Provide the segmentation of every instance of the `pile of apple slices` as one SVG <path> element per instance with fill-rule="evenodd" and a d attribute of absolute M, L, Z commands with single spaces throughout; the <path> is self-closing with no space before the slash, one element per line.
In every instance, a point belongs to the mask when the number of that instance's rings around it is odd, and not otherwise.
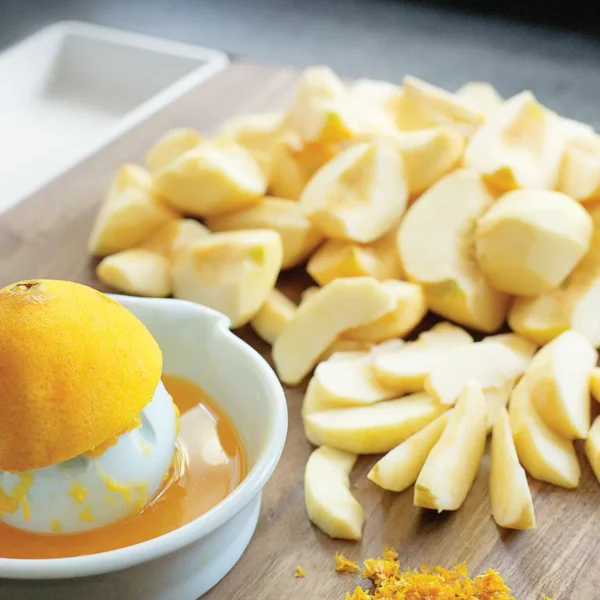
<path fill-rule="evenodd" d="M 576 487 L 580 475 L 572 440 L 586 439 L 586 452 L 596 475 L 600 477 L 600 422 L 590 427 L 590 390 L 598 397 L 600 378 L 595 368 L 600 340 L 600 136 L 589 126 L 558 116 L 526 91 L 504 101 L 489 83 L 469 83 L 454 94 L 407 75 L 401 86 L 363 79 L 347 87 L 328 67 L 314 67 L 303 71 L 292 103 L 284 112 L 238 116 L 210 139 L 187 127 L 167 132 L 148 150 L 145 167 L 127 164 L 119 170 L 98 213 L 89 242 L 89 251 L 102 259 L 96 268 L 99 279 L 122 293 L 187 299 L 225 312 L 234 328 L 248 323 L 272 348 L 272 358 L 282 383 L 297 386 L 312 372 L 302 414 L 308 440 L 318 446 L 306 470 L 306 499 L 310 518 L 331 535 L 358 538 L 362 527 L 362 510 L 349 491 L 348 477 L 358 454 L 386 453 L 368 476 L 385 489 L 400 491 L 415 483 L 415 504 L 439 510 L 457 510 L 471 486 L 490 430 L 492 465 L 490 489 L 493 515 L 502 527 L 533 527 L 533 509 L 522 465 L 532 477 L 565 487 Z M 303 265 L 316 284 L 297 298 L 289 298 L 276 288 L 281 271 Z M 418 328 L 429 310 L 445 321 L 424 332 Z M 513 333 L 482 337 L 499 331 L 507 322 Z M 416 341 L 404 341 L 419 331 Z"/>
<path fill-rule="evenodd" d="M 600 378 L 596 351 L 582 335 L 568 330 L 540 350 L 516 334 L 494 335 L 476 343 L 464 330 L 448 323 L 440 323 L 414 341 L 392 347 L 389 342 L 366 352 L 338 352 L 317 367 L 309 383 L 302 410 L 307 440 L 320 448 L 313 452 L 305 471 L 305 498 L 309 519 L 333 538 L 360 539 L 365 515 L 349 489 L 349 474 L 359 454 L 385 454 L 372 468 L 367 478 L 385 490 L 401 492 L 414 485 L 414 506 L 440 511 L 460 509 L 476 477 L 490 430 L 492 434 L 489 489 L 492 515 L 498 526 L 516 529 L 535 528 L 535 515 L 526 470 L 533 478 L 566 488 L 578 487 L 580 471 L 573 440 L 586 439 L 585 451 L 596 476 L 600 475 L 600 416 L 590 429 L 590 390 L 598 395 Z"/>

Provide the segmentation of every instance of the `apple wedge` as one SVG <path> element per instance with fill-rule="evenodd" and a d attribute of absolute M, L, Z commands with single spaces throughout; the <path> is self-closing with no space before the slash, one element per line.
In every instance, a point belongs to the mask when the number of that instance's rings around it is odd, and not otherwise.
<path fill-rule="evenodd" d="M 306 465 L 304 481 L 305 504 L 309 519 L 314 524 L 322 531 L 333 538 L 355 540 L 361 539 L 364 520 L 364 513 L 362 507 L 350 491 L 350 485 L 349 476 L 358 456 L 346 452 L 324 446 L 314 451 L 311 455 Z"/>
<path fill-rule="evenodd" d="M 408 210 L 400 226 L 397 238 L 401 262 L 408 279 L 423 285 L 430 310 L 462 325 L 486 332 L 492 332 L 502 326 L 508 307 L 508 296 L 494 289 L 487 280 L 474 259 L 474 238 L 476 221 L 491 207 L 494 199 L 477 173 L 462 169 L 445 176 L 420 196 Z"/>
<path fill-rule="evenodd" d="M 517 190 L 503 195 L 478 222 L 475 237 L 477 263 L 494 287 L 508 294 L 526 296 L 537 296 L 558 287 L 572 271 L 590 248 L 593 230 L 593 220 L 581 205 L 570 197 L 559 192 L 544 190 Z"/>
<path fill-rule="evenodd" d="M 228 141 L 204 142 L 196 147 L 183 153 L 154 174 L 154 183 L 160 195 L 174 208 L 193 216 L 206 217 L 224 213 L 256 204 L 266 192 L 266 180 L 259 166 L 246 149 L 237 143 Z"/>
<path fill-rule="evenodd" d="M 471 81 L 462 86 L 455 95 L 473 109 L 481 113 L 487 117 L 497 108 L 503 103 L 503 98 L 495 88 L 489 82 L 483 82 Z"/>
<path fill-rule="evenodd" d="M 327 445 L 358 454 L 374 454 L 387 452 L 424 427 L 448 409 L 425 394 L 419 393 L 370 405 L 313 412 L 304 417 L 305 436 L 314 446 Z"/>
<path fill-rule="evenodd" d="M 356 278 L 337 279 L 321 289 L 299 306 L 293 318 L 274 343 L 272 354 L 276 369 L 282 381 L 288 384 L 297 384 L 308 374 L 321 357 L 336 340 L 339 334 L 347 330 L 376 320 L 395 306 L 395 299 L 388 289 L 380 282 L 371 278 L 360 277 Z"/>
<path fill-rule="evenodd" d="M 508 333 L 506 334 L 500 334 L 484 337 L 481 341 L 484 343 L 498 343 L 503 345 L 514 352 L 520 355 L 528 364 L 536 353 L 538 346 L 532 341 L 524 337 L 514 333 Z"/>
<path fill-rule="evenodd" d="M 576 332 L 570 330 L 563 333 L 536 353 L 527 371 L 525 377 L 532 400 L 538 412 L 545 423 L 565 439 L 586 439 L 589 430 L 591 406 L 590 395 L 590 376 L 598 360 L 598 353 L 585 338 Z"/>
<path fill-rule="evenodd" d="M 271 229 L 280 234 L 283 245 L 283 259 L 282 268 L 287 269 L 302 263 L 307 259 L 323 239 L 321 235 L 312 225 L 304 215 L 298 203 L 291 200 L 271 197 L 267 196 L 254 206 L 231 213 L 208 218 L 205 223 L 209 229 L 218 232 L 245 229 Z"/>
<path fill-rule="evenodd" d="M 491 445 L 491 460 L 489 489 L 492 515 L 497 525 L 501 527 L 521 530 L 535 528 L 535 516 L 532 498 L 526 474 L 520 463 L 512 436 L 508 413 L 503 406 L 499 413 L 494 426 Z"/>
<path fill-rule="evenodd" d="M 509 412 L 510 422 L 513 438 L 519 459 L 526 471 L 534 478 L 561 487 L 570 489 L 578 486 L 580 477 L 580 468 L 573 442 L 563 438 L 547 426 L 536 411 L 529 394 L 526 381 L 523 377 L 517 384 L 512 393 L 509 406 Z"/>
<path fill-rule="evenodd" d="M 389 352 L 382 352 L 373 357 L 373 369 L 378 380 L 385 386 L 399 393 L 417 392 L 423 390 L 425 378 L 434 365 L 442 361 L 456 349 L 472 343 L 473 339 L 465 330 L 449 323 L 440 323 L 435 325 L 428 331 L 421 333 L 416 341 L 409 342 L 397 350 Z"/>
<path fill-rule="evenodd" d="M 425 377 L 424 385 L 425 391 L 445 405 L 454 405 L 468 380 L 474 380 L 484 392 L 488 388 L 497 388 L 516 381 L 525 371 L 530 362 L 523 355 L 500 343 L 492 343 L 488 341 L 475 343 L 457 348 L 442 361 L 436 363 Z"/>
<path fill-rule="evenodd" d="M 541 105 L 530 91 L 525 91 L 511 98 L 490 114 L 485 124 L 480 127 L 471 138 L 466 148 L 463 160 L 464 165 L 482 174 L 486 181 L 500 189 L 509 190 L 518 188 L 539 189 L 554 189 L 558 179 L 559 170 L 564 150 L 565 141 L 559 117 Z"/>
<path fill-rule="evenodd" d="M 598 481 L 600 482 L 600 417 L 597 417 L 594 422 L 589 432 L 588 438 L 585 443 L 585 451 L 590 465 Z"/>
<path fill-rule="evenodd" d="M 296 305 L 280 291 L 275 288 L 269 292 L 262 306 L 252 319 L 250 323 L 253 329 L 259 337 L 268 343 L 272 345 L 294 316 L 296 309 Z"/>
<path fill-rule="evenodd" d="M 338 143 L 354 136 L 359 126 L 359 120 L 349 93 L 341 79 L 330 69 L 324 66 L 309 67 L 303 71 L 291 106 L 284 120 L 284 127 L 296 132 L 304 142 L 331 143 Z"/>
<path fill-rule="evenodd" d="M 148 152 L 146 156 L 146 163 L 150 171 L 154 173 L 165 167 L 175 159 L 185 152 L 198 146 L 203 141 L 200 135 L 196 130 L 189 128 L 177 128 L 169 131 L 158 139 Z"/>
<path fill-rule="evenodd" d="M 397 128 L 397 114 L 403 90 L 398 86 L 388 82 L 368 79 L 357 79 L 349 89 L 350 98 L 353 104 L 359 124 L 358 128 L 361 133 L 377 133 L 394 132 Z"/>
<path fill-rule="evenodd" d="M 107 256 L 133 247 L 139 244 L 170 221 L 178 218 L 179 214 L 165 205 L 153 188 L 151 175 L 144 169 L 136 165 L 127 164 L 120 168 L 99 209 L 88 243 L 88 251 L 97 256 Z"/>
<path fill-rule="evenodd" d="M 564 156 L 562 161 L 557 189 L 567 194 L 579 202 L 585 204 L 600 199 L 600 136 L 592 133 L 567 142 Z"/>
<path fill-rule="evenodd" d="M 158 254 L 169 259 L 186 245 L 204 237 L 212 233 L 204 225 L 193 219 L 178 219 L 170 221 L 148 238 L 141 243 L 138 248 Z"/>
<path fill-rule="evenodd" d="M 414 495 L 414 506 L 437 510 L 458 510 L 463 503 L 475 479 L 484 452 L 487 433 L 487 420 L 485 399 L 479 386 L 470 380 L 464 387 L 441 436 L 429 454 L 415 484 Z"/>
<path fill-rule="evenodd" d="M 595 367 L 592 371 L 590 377 L 590 391 L 592 396 L 596 401 L 600 402 L 600 367 Z"/>
<path fill-rule="evenodd" d="M 348 330 L 342 334 L 342 338 L 368 342 L 377 343 L 394 338 L 400 338 L 410 334 L 421 322 L 427 312 L 427 307 L 421 285 L 402 281 L 383 281 L 384 286 L 389 290 L 395 299 L 395 305 L 393 309 L 372 323 Z"/>
<path fill-rule="evenodd" d="M 248 230 L 213 234 L 197 240 L 181 248 L 173 258 L 171 272 L 175 297 L 199 303 L 224 313 L 230 318 L 232 328 L 238 327 L 248 322 L 258 312 L 275 285 L 280 269 L 282 258 L 282 246 L 280 237 L 276 232 L 269 230 Z"/>
<path fill-rule="evenodd" d="M 136 249 L 129 249 L 106 257 L 99 263 L 96 269 L 96 273 L 100 281 L 121 293 L 150 297 L 168 297 L 172 292 L 171 278 L 168 261 L 165 257 L 146 250 Z"/>
<path fill-rule="evenodd" d="M 344 150 L 315 173 L 302 192 L 300 203 L 308 219 L 327 237 L 354 241 L 360 243 L 370 243 L 380 238 L 392 228 L 404 213 L 407 205 L 408 193 L 401 154 L 389 143 L 369 143 L 357 143 Z"/>
<path fill-rule="evenodd" d="M 410 437 L 388 453 L 376 463 L 369 473 L 368 478 L 378 486 L 388 491 L 401 492 L 415 483 L 431 450 L 439 440 L 453 411 L 449 411 L 439 416 L 420 431 Z"/>

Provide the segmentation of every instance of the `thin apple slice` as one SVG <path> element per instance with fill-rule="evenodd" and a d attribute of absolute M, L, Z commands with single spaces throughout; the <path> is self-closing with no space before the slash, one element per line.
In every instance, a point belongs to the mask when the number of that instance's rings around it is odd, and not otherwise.
<path fill-rule="evenodd" d="M 198 146 L 203 141 L 200 135 L 196 130 L 189 128 L 177 128 L 169 131 L 158 139 L 148 152 L 146 156 L 146 163 L 153 174 L 166 166 L 185 152 Z"/>
<path fill-rule="evenodd" d="M 197 240 L 180 249 L 173 258 L 171 272 L 175 297 L 205 305 L 225 313 L 231 320 L 231 327 L 239 327 L 251 320 L 260 309 L 268 295 L 273 290 L 280 269 L 282 257 L 282 246 L 280 237 L 276 232 L 269 230 L 247 230 L 213 234 Z"/>
<path fill-rule="evenodd" d="M 580 204 L 564 193 L 546 190 L 518 190 L 503 195 L 478 222 L 475 241 L 478 264 L 494 287 L 508 294 L 526 296 L 534 296 L 545 293 L 559 286 L 573 270 L 589 249 L 593 230 L 593 220 Z"/>
<path fill-rule="evenodd" d="M 477 173 L 462 169 L 445 176 L 420 196 L 408 210 L 400 226 L 397 238 L 401 262 L 408 279 L 423 285 L 430 310 L 448 319 L 481 331 L 492 332 L 498 329 L 504 320 L 508 307 L 508 296 L 494 289 L 485 277 L 474 258 L 474 238 L 476 222 L 492 205 L 494 198 Z"/>
<path fill-rule="evenodd" d="M 538 103 L 536 99 L 530 91 L 525 91 L 506 101 L 490 115 L 485 124 L 480 127 L 471 138 L 466 148 L 463 160 L 466 167 L 476 170 L 491 184 L 507 191 L 518 188 L 539 189 L 555 189 L 565 145 L 565 138 L 559 117 Z"/>
<path fill-rule="evenodd" d="M 572 441 L 563 438 L 547 426 L 536 411 L 529 394 L 526 381 L 523 377 L 515 387 L 511 396 L 509 407 L 510 424 L 515 445 L 520 462 L 528 473 L 536 479 L 550 483 L 557 486 L 570 489 L 578 486 L 580 477 L 580 468 L 574 446 Z"/>
<path fill-rule="evenodd" d="M 308 440 L 315 445 L 327 445 L 358 454 L 374 454 L 387 452 L 424 427 L 447 409 L 427 395 L 421 393 L 371 405 L 309 413 L 304 419 L 305 433 Z"/>
<path fill-rule="evenodd" d="M 369 473 L 368 478 L 380 487 L 387 490 L 397 492 L 403 491 L 415 483 L 431 450 L 439 440 L 453 411 L 448 411 L 438 417 L 421 430 L 410 437 L 388 453 L 376 463 Z"/>
<path fill-rule="evenodd" d="M 377 343 L 394 338 L 399 338 L 409 335 L 421 322 L 427 312 L 427 307 L 423 291 L 420 285 L 408 282 L 391 280 L 382 282 L 394 297 L 396 301 L 394 308 L 383 316 L 369 324 L 348 330 L 342 334 L 343 338 L 368 342 Z"/>
<path fill-rule="evenodd" d="M 590 426 L 590 376 L 598 360 L 598 354 L 588 341 L 581 335 L 573 331 L 566 331 L 539 351 L 534 357 L 526 373 L 526 379 L 529 392 L 538 412 L 547 425 L 563 437 L 569 439 L 586 439 Z"/>
<path fill-rule="evenodd" d="M 469 106 L 483 114 L 487 117 L 497 108 L 503 103 L 503 98 L 495 88 L 489 82 L 483 82 L 471 81 L 462 86 L 456 93 L 456 96 Z"/>
<path fill-rule="evenodd" d="M 590 377 L 590 391 L 592 396 L 596 401 L 600 402 L 600 367 L 595 367 L 592 371 Z"/>
<path fill-rule="evenodd" d="M 466 383 L 470 380 L 475 380 L 482 389 L 501 387 L 515 380 L 523 374 L 529 363 L 523 356 L 500 343 L 478 342 L 457 349 L 443 360 L 435 365 L 426 376 L 424 384 L 425 391 L 446 405 L 453 405 L 457 400 Z"/>
<path fill-rule="evenodd" d="M 485 343 L 498 343 L 503 345 L 514 352 L 520 355 L 523 359 L 529 363 L 537 351 L 538 347 L 534 342 L 524 337 L 514 333 L 509 333 L 505 334 L 498 334 L 484 337 L 481 341 Z"/>
<path fill-rule="evenodd" d="M 589 432 L 588 438 L 585 443 L 585 451 L 590 465 L 598 481 L 600 482 L 600 417 L 597 417 L 594 422 Z"/>
<path fill-rule="evenodd" d="M 487 433 L 487 419 L 485 398 L 479 386 L 474 381 L 468 381 L 464 387 L 442 435 L 429 454 L 415 484 L 414 497 L 415 506 L 441 511 L 446 510 L 458 510 L 463 503 L 475 479 L 484 452 Z"/>
<path fill-rule="evenodd" d="M 290 299 L 277 289 L 273 289 L 268 295 L 260 309 L 252 319 L 250 323 L 253 329 L 262 339 L 268 343 L 273 344 L 274 342 L 292 319 L 296 310 L 296 306 Z"/>
<path fill-rule="evenodd" d="M 305 503 L 309 519 L 322 531 L 333 538 L 356 540 L 361 539 L 364 520 L 364 511 L 350 491 L 349 476 L 358 456 L 346 452 L 324 446 L 314 451 L 311 455 L 306 465 L 304 481 Z"/>
<path fill-rule="evenodd" d="M 276 198 L 267 196 L 254 206 L 231 213 L 208 218 L 205 223 L 210 230 L 219 232 L 226 231 L 252 229 L 271 229 L 277 232 L 281 237 L 283 245 L 283 258 L 282 269 L 290 268 L 304 262 L 323 239 L 320 233 L 315 229 L 304 215 L 298 203 L 291 200 Z"/>
<path fill-rule="evenodd" d="M 496 523 L 501 527 L 515 529 L 530 529 L 535 528 L 535 516 L 532 498 L 526 474 L 520 463 L 512 436 L 508 413 L 504 407 L 500 411 L 494 425 L 491 446 L 490 489 L 490 499 L 492 515 Z"/>
<path fill-rule="evenodd" d="M 273 359 L 278 373 L 283 382 L 290 384 L 297 384 L 308 374 L 321 357 L 336 340 L 339 334 L 347 330 L 373 321 L 392 309 L 396 303 L 393 296 L 383 284 L 373 278 L 355 278 L 337 279 L 321 289 L 299 306 L 292 320 L 273 344 Z"/>

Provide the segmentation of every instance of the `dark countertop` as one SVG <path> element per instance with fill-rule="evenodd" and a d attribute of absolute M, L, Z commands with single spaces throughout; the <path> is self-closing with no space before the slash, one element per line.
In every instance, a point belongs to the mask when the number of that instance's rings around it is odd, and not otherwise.
<path fill-rule="evenodd" d="M 8 46 L 45 25 L 62 19 L 77 19 L 222 49 L 233 55 L 264 61 L 301 66 L 325 62 L 347 77 L 364 76 L 399 81 L 405 73 L 412 73 L 452 90 L 468 80 L 489 80 L 506 96 L 529 87 L 544 102 L 565 115 L 589 122 L 600 129 L 600 39 L 590 33 L 547 26 L 535 26 L 513 19 L 479 14 L 438 5 L 387 0 L 22 0 L 0 0 L 0 48 Z M 531 2 L 544 11 L 545 5 Z M 580 13 L 579 21 L 585 20 L 586 14 Z"/>

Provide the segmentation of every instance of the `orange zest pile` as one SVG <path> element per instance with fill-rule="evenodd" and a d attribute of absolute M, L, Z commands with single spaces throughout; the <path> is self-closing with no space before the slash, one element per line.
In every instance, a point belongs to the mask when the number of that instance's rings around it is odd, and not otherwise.
<path fill-rule="evenodd" d="M 336 552 L 334 558 L 336 565 L 335 571 L 342 573 L 356 573 L 359 569 L 359 565 L 340 554 Z"/>

